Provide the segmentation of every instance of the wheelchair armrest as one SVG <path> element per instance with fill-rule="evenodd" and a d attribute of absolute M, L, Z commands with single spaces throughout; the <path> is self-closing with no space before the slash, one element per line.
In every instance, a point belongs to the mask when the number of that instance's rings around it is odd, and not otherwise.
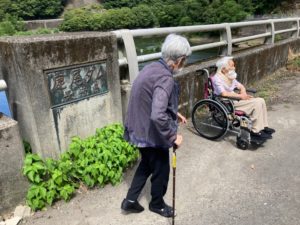
<path fill-rule="evenodd" d="M 256 89 L 252 88 L 247 88 L 246 91 L 247 92 L 255 94 L 257 91 Z"/>
<path fill-rule="evenodd" d="M 256 89 L 252 88 L 247 88 L 246 91 L 247 92 L 255 94 L 257 91 Z M 240 90 L 236 88 L 233 90 L 237 93 L 239 93 Z"/>
<path fill-rule="evenodd" d="M 239 101 L 242 99 L 238 97 L 224 96 L 219 95 L 218 97 L 217 95 L 217 97 L 225 99 L 234 100 Z"/>

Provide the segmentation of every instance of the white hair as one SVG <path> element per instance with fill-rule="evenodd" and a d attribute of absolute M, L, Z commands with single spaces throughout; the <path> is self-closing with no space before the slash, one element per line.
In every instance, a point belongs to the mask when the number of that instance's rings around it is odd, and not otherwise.
<path fill-rule="evenodd" d="M 234 57 L 225 56 L 227 57 L 223 57 L 216 62 L 216 65 L 218 69 L 218 71 L 220 71 L 224 68 L 225 68 L 229 65 L 229 61 L 234 59 L 232 58 Z"/>
<path fill-rule="evenodd" d="M 162 55 L 162 57 L 166 62 L 171 60 L 175 62 L 177 59 L 183 56 L 189 56 L 191 53 L 191 49 L 190 45 L 188 41 L 185 37 L 179 35 L 173 34 L 169 34 L 166 38 L 163 44 L 161 49 Z"/>

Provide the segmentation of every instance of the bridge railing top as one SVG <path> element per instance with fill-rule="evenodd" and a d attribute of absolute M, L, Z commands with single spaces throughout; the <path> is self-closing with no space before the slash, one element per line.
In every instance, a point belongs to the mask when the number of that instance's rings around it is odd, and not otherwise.
<path fill-rule="evenodd" d="M 131 33 L 133 37 L 143 37 L 147 36 L 164 35 L 172 33 L 188 33 L 204 31 L 213 31 L 218 30 L 225 29 L 226 25 L 224 24 L 214 24 L 212 25 L 195 25 L 191 26 L 171 27 L 154 28 L 144 29 L 138 29 L 130 30 Z M 116 34 L 117 38 L 121 38 L 122 36 L 122 30 L 118 30 L 113 32 Z"/>
<path fill-rule="evenodd" d="M 141 55 L 137 56 L 136 49 L 134 38 L 139 37 L 164 36 L 173 33 L 190 33 L 201 32 L 220 31 L 220 41 L 192 46 L 192 51 L 199 51 L 219 47 L 223 47 L 222 55 L 232 55 L 233 50 L 232 49 L 233 44 L 263 38 L 265 44 L 275 44 L 275 36 L 281 34 L 291 34 L 284 38 L 299 38 L 300 32 L 300 17 L 294 17 L 292 18 L 269 19 L 263 20 L 229 23 L 202 25 L 185 26 L 175 27 L 151 28 L 147 29 L 119 30 L 113 31 L 119 40 L 122 40 L 124 46 L 120 52 L 119 50 L 119 64 L 120 66 L 128 64 L 129 70 L 129 77 L 130 81 L 134 80 L 138 73 L 138 63 L 153 60 L 161 57 L 161 53 L 156 53 Z M 232 37 L 232 30 L 236 28 L 242 28 L 252 26 L 258 26 L 260 25 L 266 25 L 265 31 L 258 34 L 239 37 Z M 287 29 L 275 29 L 275 25 L 284 23 L 288 22 L 293 25 L 285 28 Z"/>

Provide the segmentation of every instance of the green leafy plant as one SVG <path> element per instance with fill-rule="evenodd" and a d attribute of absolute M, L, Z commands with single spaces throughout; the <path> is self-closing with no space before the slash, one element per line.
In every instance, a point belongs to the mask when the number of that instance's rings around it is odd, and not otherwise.
<path fill-rule="evenodd" d="M 27 194 L 27 204 L 34 210 L 42 209 L 48 205 L 52 205 L 56 200 L 61 199 L 68 201 L 72 196 L 81 183 L 91 188 L 97 185 L 101 187 L 108 183 L 115 185 L 121 181 L 124 170 L 133 164 L 137 159 L 139 154 L 136 148 L 123 139 L 124 128 L 119 124 L 113 124 L 97 130 L 95 135 L 83 140 L 78 137 L 73 138 L 68 150 L 60 156 L 59 160 L 49 159 L 43 160 L 36 154 L 27 154 L 24 162 L 23 173 L 29 180 L 32 184 Z"/>
<path fill-rule="evenodd" d="M 30 143 L 25 140 L 23 140 L 23 144 L 24 148 L 26 154 L 31 153 L 32 153 L 32 149 Z"/>
<path fill-rule="evenodd" d="M 38 155 L 34 154 L 27 154 L 24 163 L 25 164 L 23 168 L 23 174 L 33 183 L 38 184 L 42 181 L 42 177 L 46 174 L 46 168 L 43 161 Z"/>
<path fill-rule="evenodd" d="M 6 14 L 4 18 L 3 17 L 2 22 L 0 18 L 0 36 L 8 36 L 16 34 L 16 32 L 20 31 L 24 31 L 25 30 L 25 26 L 21 19 L 17 17 L 12 16 L 8 14 Z"/>

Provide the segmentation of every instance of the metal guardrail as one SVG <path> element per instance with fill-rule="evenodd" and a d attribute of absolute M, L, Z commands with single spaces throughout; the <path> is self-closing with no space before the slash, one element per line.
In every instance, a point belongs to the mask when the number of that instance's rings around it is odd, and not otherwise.
<path fill-rule="evenodd" d="M 147 29 L 121 30 L 113 31 L 119 40 L 123 40 L 124 50 L 119 52 L 119 64 L 120 66 L 128 64 L 129 70 L 129 77 L 131 82 L 134 80 L 138 73 L 138 63 L 157 59 L 161 57 L 161 53 L 156 53 L 137 56 L 134 38 L 138 37 L 161 36 L 173 33 L 191 33 L 200 32 L 221 31 L 220 36 L 220 41 L 211 43 L 192 46 L 192 51 L 197 51 L 209 49 L 217 47 L 223 47 L 223 55 L 232 55 L 232 45 L 238 43 L 257 39 L 261 38 L 265 38 L 265 44 L 275 44 L 275 35 L 286 33 L 291 33 L 290 38 L 300 38 L 300 17 L 295 18 L 273 19 L 256 21 L 242 22 L 207 25 L 182 26 L 180 27 L 153 28 Z M 264 33 L 243 37 L 233 38 L 232 33 L 232 29 L 253 26 L 257 26 L 259 25 L 266 25 L 266 30 Z M 275 30 L 275 25 L 287 22 L 291 22 L 292 26 L 291 28 L 279 30 Z"/>

